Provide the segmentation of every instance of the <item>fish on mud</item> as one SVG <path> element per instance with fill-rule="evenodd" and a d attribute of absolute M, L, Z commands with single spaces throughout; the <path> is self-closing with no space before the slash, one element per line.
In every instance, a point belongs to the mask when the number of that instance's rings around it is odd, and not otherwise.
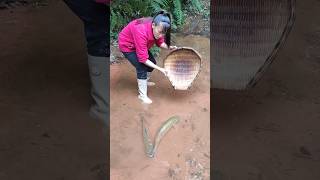
<path fill-rule="evenodd" d="M 144 117 L 141 117 L 142 126 L 143 134 L 144 143 L 145 147 L 145 151 L 147 155 L 147 156 L 152 157 L 154 156 L 152 154 L 153 150 L 153 145 L 150 139 L 149 132 L 148 134 L 148 129 L 145 127 L 144 122 Z"/>
<path fill-rule="evenodd" d="M 155 142 L 152 153 L 151 155 L 153 155 L 150 157 L 154 157 L 155 154 L 160 142 L 163 137 L 175 124 L 179 122 L 179 120 L 180 120 L 178 116 L 174 116 L 170 118 L 165 122 L 164 122 L 158 131 L 155 139 Z"/>

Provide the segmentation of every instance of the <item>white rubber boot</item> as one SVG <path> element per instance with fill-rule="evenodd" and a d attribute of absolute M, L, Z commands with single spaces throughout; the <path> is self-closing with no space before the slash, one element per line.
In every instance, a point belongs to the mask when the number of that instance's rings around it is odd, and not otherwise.
<path fill-rule="evenodd" d="M 138 88 L 139 94 L 138 98 L 141 100 L 142 100 L 143 103 L 150 104 L 152 103 L 152 101 L 147 95 L 147 79 L 139 79 L 137 80 L 138 82 Z"/>
<path fill-rule="evenodd" d="M 151 72 L 147 72 L 147 82 L 148 80 L 147 85 L 150 86 L 155 86 L 155 83 L 153 82 L 149 82 L 151 76 Z"/>

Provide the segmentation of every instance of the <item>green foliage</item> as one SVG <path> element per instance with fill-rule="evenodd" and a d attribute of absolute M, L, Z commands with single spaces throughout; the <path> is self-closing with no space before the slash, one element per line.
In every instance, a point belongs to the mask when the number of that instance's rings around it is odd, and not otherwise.
<path fill-rule="evenodd" d="M 123 28 L 123 24 L 124 26 L 128 21 L 128 19 L 119 12 L 113 11 L 111 11 L 111 26 L 110 24 L 111 32 L 111 38 L 113 39 L 117 39 L 118 31 L 118 30 Z"/>
<path fill-rule="evenodd" d="M 181 4 L 181 0 L 171 0 L 173 1 L 174 9 L 172 10 L 175 22 L 174 20 L 174 23 L 178 26 L 179 26 L 183 24 L 184 17 L 183 14 Z"/>
<path fill-rule="evenodd" d="M 153 46 L 150 50 L 150 51 L 154 57 L 155 57 L 159 56 L 160 52 L 160 48 L 156 46 Z"/>
<path fill-rule="evenodd" d="M 165 9 L 171 14 L 172 22 L 172 29 L 175 31 L 182 27 L 184 23 L 185 19 L 185 15 L 183 12 L 184 9 L 186 9 L 190 12 L 201 12 L 202 6 L 199 0 L 140 0 L 123 0 L 121 1 L 112 1 L 111 6 L 111 36 L 113 40 L 115 40 L 120 30 L 132 20 L 137 18 L 144 17 L 152 16 L 153 14 L 161 9 Z"/>
<path fill-rule="evenodd" d="M 160 9 L 164 9 L 171 13 L 172 23 L 173 24 L 172 29 L 175 30 L 176 30 L 183 25 L 185 19 L 184 16 L 183 10 L 182 8 L 183 0 L 150 0 L 154 11 L 158 11 Z"/>
<path fill-rule="evenodd" d="M 201 2 L 198 0 L 188 0 L 188 3 L 192 4 L 188 7 L 192 7 L 190 8 L 195 10 L 194 11 L 198 12 L 202 12 L 203 10 L 203 8 Z"/>
<path fill-rule="evenodd" d="M 145 16 L 149 16 L 152 11 L 150 8 L 150 4 L 148 1 L 134 0 L 124 0 L 122 1 L 113 1 L 111 4 L 111 35 L 114 39 L 116 35 L 128 22 L 129 22 L 134 19 L 139 18 Z"/>

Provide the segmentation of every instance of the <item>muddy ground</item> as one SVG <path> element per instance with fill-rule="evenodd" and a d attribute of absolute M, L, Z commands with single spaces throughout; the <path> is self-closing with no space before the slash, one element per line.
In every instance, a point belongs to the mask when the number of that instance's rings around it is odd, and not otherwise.
<path fill-rule="evenodd" d="M 60 1 L 46 6 L 27 6 L 0 11 L 0 64 L 0 180 L 16 180 L 20 179 L 33 180 L 37 179 L 48 180 L 100 180 L 105 179 L 107 156 L 107 144 L 102 125 L 89 117 L 87 112 L 91 101 L 89 94 L 90 86 L 82 26 L 81 21 Z"/>
<path fill-rule="evenodd" d="M 215 180 L 299 180 L 303 179 L 314 180 L 320 179 L 319 169 L 320 165 L 320 62 L 320 2 L 315 0 L 297 1 L 297 17 L 295 25 L 285 45 L 279 52 L 277 57 L 262 79 L 255 88 L 244 92 L 237 92 L 218 90 L 214 90 L 211 103 L 213 122 L 211 143 L 213 143 L 213 166 Z"/>
<path fill-rule="evenodd" d="M 172 179 L 209 180 L 210 166 L 210 70 L 209 54 L 210 48 L 210 39 L 205 37 L 189 35 L 185 36 L 176 35 L 174 44 L 180 47 L 185 46 L 192 47 L 201 54 L 203 62 L 201 72 L 189 91 L 177 91 L 173 89 L 168 79 L 163 76 L 161 72 L 155 70 L 152 74 L 151 80 L 157 85 L 148 89 L 148 95 L 154 102 L 150 105 L 142 104 L 138 98 L 137 83 L 135 70 L 131 64 L 125 59 L 117 60 L 121 62 L 111 66 L 110 102 L 111 112 L 110 118 L 111 122 L 110 127 L 110 171 L 112 180 L 141 180 Z M 142 115 L 145 119 L 148 126 L 152 140 L 161 124 L 172 116 L 180 116 L 180 122 L 163 138 L 154 159 L 147 157 L 144 151 L 144 147 L 142 135 L 142 129 L 140 119 Z M 163 50 L 157 59 L 160 66 L 163 66 L 162 60 L 170 52 Z"/>
<path fill-rule="evenodd" d="M 28 7 L 0 11 L 0 58 L 1 62 L 0 71 L 0 179 L 9 180 L 23 179 L 70 180 L 99 180 L 105 179 L 106 146 L 101 124 L 89 118 L 87 112 L 90 102 L 88 72 L 81 23 L 62 2 L 43 7 Z M 303 179 L 314 180 L 320 179 L 319 167 L 320 149 L 319 145 L 320 95 L 320 73 L 319 46 L 320 38 L 319 1 L 315 0 L 298 1 L 296 24 L 285 46 L 279 53 L 277 58 L 258 85 L 254 89 L 244 92 L 237 92 L 217 90 L 211 92 L 211 116 L 213 152 L 214 154 L 212 167 L 214 171 L 213 177 L 217 180 L 299 180 Z M 181 163 L 186 160 L 177 156 L 169 160 L 163 155 L 168 153 L 164 147 L 171 146 L 177 136 L 177 131 L 191 131 L 180 124 L 166 136 L 159 147 L 156 159 L 151 166 L 147 166 L 150 161 L 144 161 L 146 166 L 139 170 L 143 171 L 149 168 L 150 172 L 154 172 L 154 167 L 160 167 L 165 178 L 178 172 L 184 173 L 164 161 Z M 140 158 L 144 158 L 142 143 L 127 149 L 117 146 L 123 152 L 130 152 L 128 164 L 136 162 Z M 138 127 L 127 132 L 131 135 L 138 135 L 140 131 L 138 121 L 132 121 L 126 127 Z M 146 115 L 152 136 L 160 122 L 154 122 Z M 132 83 L 126 91 L 134 97 L 135 83 L 129 79 Z M 119 161 L 118 167 L 124 167 L 125 161 Z M 165 114 L 158 114 L 159 119 L 166 119 Z M 182 146 L 175 151 L 171 151 L 168 155 L 173 157 L 173 152 L 180 151 Z M 132 152 L 137 152 L 137 157 L 132 157 Z M 160 83 L 161 87 L 167 87 L 165 83 Z M 161 91 L 155 87 L 153 93 Z M 155 101 L 162 99 L 156 96 Z M 136 120 L 138 117 L 129 117 Z"/>

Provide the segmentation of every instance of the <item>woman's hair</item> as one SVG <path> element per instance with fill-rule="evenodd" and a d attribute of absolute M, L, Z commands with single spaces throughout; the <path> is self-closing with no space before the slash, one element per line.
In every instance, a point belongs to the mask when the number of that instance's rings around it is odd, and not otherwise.
<path fill-rule="evenodd" d="M 161 22 L 163 29 L 163 30 L 165 33 L 165 41 L 168 46 L 170 46 L 171 36 L 170 37 L 171 31 L 171 19 L 170 15 L 167 11 L 163 10 L 161 10 L 155 14 L 152 22 L 155 23 L 156 26 L 160 24 Z"/>

